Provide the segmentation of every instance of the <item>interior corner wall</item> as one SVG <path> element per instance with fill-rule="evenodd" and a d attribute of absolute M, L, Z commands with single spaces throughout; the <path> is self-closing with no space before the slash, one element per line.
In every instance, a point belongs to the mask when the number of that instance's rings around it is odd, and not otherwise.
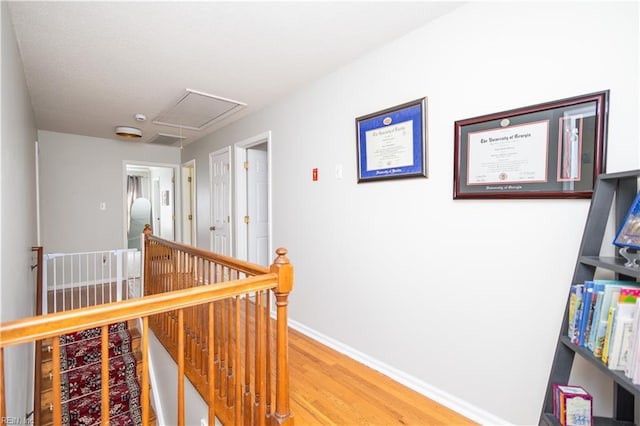
<path fill-rule="evenodd" d="M 0 323 L 34 315 L 35 297 L 35 280 L 30 268 L 32 259 L 31 247 L 37 245 L 36 226 L 35 166 L 35 143 L 37 136 L 35 119 L 26 85 L 22 63 L 6 3 L 1 3 L 1 111 L 2 121 L 0 157 L 0 228 Z M 32 411 L 33 387 L 33 344 L 10 347 L 5 350 L 4 376 L 6 393 L 6 407 L 8 419 L 24 421 L 26 414 Z"/>
<path fill-rule="evenodd" d="M 169 168 L 164 168 L 150 167 L 152 184 L 157 179 L 159 184 L 160 200 L 160 210 L 159 214 L 160 218 L 160 229 L 156 231 L 161 238 L 172 240 L 176 239 L 176 229 L 174 218 L 174 210 L 177 209 L 176 205 L 175 192 L 176 186 L 173 181 L 174 177 L 174 170 Z M 179 212 L 175 211 L 175 216 L 180 217 Z M 165 199 L 165 193 L 168 194 Z"/>
<path fill-rule="evenodd" d="M 176 147 L 156 146 L 125 141 L 52 132 L 39 130 L 38 134 L 40 145 L 40 188 L 42 244 L 46 253 L 95 251 L 124 248 L 124 194 L 125 188 L 123 179 L 124 161 L 138 161 L 142 163 L 159 163 L 175 165 L 180 164 L 180 149 Z M 105 203 L 106 209 L 100 210 L 101 203 Z"/>
<path fill-rule="evenodd" d="M 149 354 L 153 367 L 153 371 L 149 373 L 154 375 L 155 381 L 152 385 L 152 392 L 156 394 L 155 400 L 159 402 L 159 407 L 154 407 L 159 421 L 163 419 L 166 425 L 178 424 L 178 405 L 176 396 L 178 393 L 177 384 L 178 371 L 177 364 L 152 331 L 149 336 Z M 208 406 L 191 382 L 185 376 L 184 381 L 185 425 L 202 425 L 202 420 L 208 423 Z M 215 418 L 215 426 L 221 425 L 217 418 Z"/>
<path fill-rule="evenodd" d="M 273 247 L 286 246 L 295 269 L 295 286 L 289 304 L 292 319 L 474 407 L 516 424 L 537 424 L 590 200 L 452 200 L 454 124 L 457 120 L 609 89 L 610 101 L 607 156 L 609 173 L 639 167 L 638 2 L 470 2 L 437 20 L 341 68 L 275 104 L 222 129 L 184 148 L 182 162 L 196 158 L 198 218 L 209 218 L 208 153 L 267 131 L 272 130 L 273 212 Z M 424 96 L 428 97 L 428 178 L 356 183 L 355 118 Z M 198 244 L 205 248 L 210 238 L 206 219 L 198 222 Z M 343 167 L 343 179 L 335 177 L 336 165 Z M 312 181 L 312 168 L 319 168 L 319 181 Z"/>

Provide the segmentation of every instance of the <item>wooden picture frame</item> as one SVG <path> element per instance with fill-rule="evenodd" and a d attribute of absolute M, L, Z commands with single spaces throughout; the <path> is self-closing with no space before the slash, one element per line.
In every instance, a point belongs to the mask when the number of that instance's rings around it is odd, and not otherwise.
<path fill-rule="evenodd" d="M 609 90 L 598 92 L 457 121 L 454 126 L 454 199 L 531 198 L 590 198 L 598 175 L 605 172 Z"/>

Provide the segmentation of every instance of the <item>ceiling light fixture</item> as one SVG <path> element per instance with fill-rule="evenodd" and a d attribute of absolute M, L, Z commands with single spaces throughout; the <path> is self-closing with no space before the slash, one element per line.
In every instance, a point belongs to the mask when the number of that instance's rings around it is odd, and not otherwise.
<path fill-rule="evenodd" d="M 140 129 L 132 127 L 122 126 L 118 126 L 115 130 L 116 134 L 121 137 L 128 138 L 132 138 L 134 139 L 142 137 L 142 132 Z"/>

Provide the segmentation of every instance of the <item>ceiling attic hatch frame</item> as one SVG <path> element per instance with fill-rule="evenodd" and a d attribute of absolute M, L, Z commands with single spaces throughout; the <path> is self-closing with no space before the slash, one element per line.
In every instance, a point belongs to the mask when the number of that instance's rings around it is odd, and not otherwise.
<path fill-rule="evenodd" d="M 154 144 L 168 146 L 175 146 L 178 142 L 182 143 L 186 138 L 186 137 L 179 135 L 174 135 L 160 132 L 153 137 L 148 143 L 150 144 Z"/>
<path fill-rule="evenodd" d="M 244 108 L 246 104 L 241 102 L 228 99 L 193 90 L 187 88 L 185 92 L 173 106 L 154 119 L 152 123 L 157 124 L 199 131 L 216 122 Z"/>

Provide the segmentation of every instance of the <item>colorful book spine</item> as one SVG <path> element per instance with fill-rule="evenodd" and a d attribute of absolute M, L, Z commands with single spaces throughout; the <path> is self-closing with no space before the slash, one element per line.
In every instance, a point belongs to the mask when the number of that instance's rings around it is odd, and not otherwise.
<path fill-rule="evenodd" d="M 587 341 L 586 346 L 591 352 L 594 352 L 595 343 L 597 331 L 599 326 L 599 318 L 604 296 L 604 285 L 595 284 L 594 289 L 594 295 L 597 294 L 596 303 L 594 310 L 593 317 L 591 321 L 589 337 Z"/>
<path fill-rule="evenodd" d="M 607 329 L 609 313 L 611 307 L 617 305 L 617 300 L 619 296 L 620 290 L 619 286 L 610 285 L 605 288 L 598 326 L 594 343 L 594 348 L 593 353 L 596 358 L 601 358 L 604 346 Z"/>
<path fill-rule="evenodd" d="M 609 348 L 610 348 L 612 332 L 615 326 L 615 321 L 616 315 L 615 317 L 617 307 L 612 306 L 609 310 L 607 323 L 602 352 L 601 359 L 604 364 L 608 364 L 609 354 Z"/>
<path fill-rule="evenodd" d="M 635 288 L 623 287 L 620 292 L 619 303 L 630 303 L 634 304 L 639 297 L 640 299 L 640 288 Z"/>
<path fill-rule="evenodd" d="M 592 301 L 593 295 L 594 285 L 593 281 L 586 281 L 584 285 L 582 303 L 582 310 L 581 317 L 577 325 L 577 337 L 573 343 L 579 346 L 584 346 L 585 342 L 587 327 L 589 318 L 593 311 Z"/>
<path fill-rule="evenodd" d="M 568 336 L 572 342 L 577 341 L 579 322 L 579 318 L 581 318 L 582 308 L 582 303 L 584 284 L 575 284 L 572 288 L 572 293 L 571 293 L 573 309 L 573 314 L 570 309 Z"/>

